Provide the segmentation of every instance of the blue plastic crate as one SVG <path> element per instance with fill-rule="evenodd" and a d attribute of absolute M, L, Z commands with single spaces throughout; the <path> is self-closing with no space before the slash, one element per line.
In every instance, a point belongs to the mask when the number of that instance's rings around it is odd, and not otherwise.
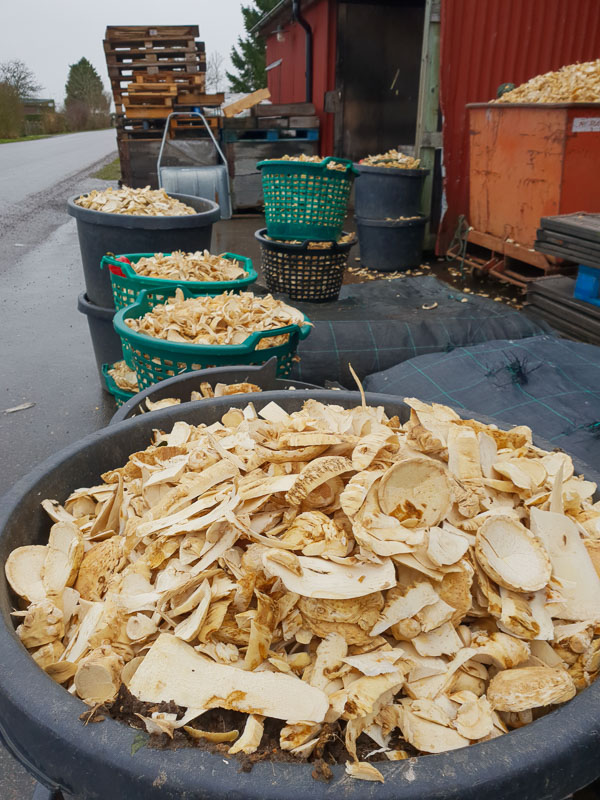
<path fill-rule="evenodd" d="M 582 301 L 598 306 L 600 306 L 600 268 L 583 265 L 579 265 L 577 277 L 574 292 L 574 297 Z"/>

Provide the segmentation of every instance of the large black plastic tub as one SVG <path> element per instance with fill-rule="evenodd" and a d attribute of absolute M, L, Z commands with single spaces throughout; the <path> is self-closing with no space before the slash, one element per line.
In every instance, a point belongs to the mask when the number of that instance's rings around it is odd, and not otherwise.
<path fill-rule="evenodd" d="M 123 359 L 121 340 L 113 328 L 113 318 L 116 313 L 114 307 L 103 307 L 90 302 L 89 298 L 84 291 L 78 297 L 77 309 L 86 316 L 100 380 L 103 390 L 108 392 L 102 372 L 102 364 L 107 363 L 111 364 Z"/>
<path fill-rule="evenodd" d="M 91 800 L 298 800 L 399 800 L 480 800 L 483 796 L 499 800 L 560 800 L 599 777 L 600 765 L 597 755 L 600 744 L 600 680 L 572 700 L 533 723 L 502 737 L 451 752 L 378 765 L 386 779 L 384 784 L 350 780 L 341 765 L 332 767 L 333 779 L 327 784 L 313 780 L 311 764 L 259 762 L 246 774 L 235 758 L 194 748 L 167 750 L 133 746 L 141 733 L 111 719 L 85 726 L 78 717 L 87 707 L 50 679 L 34 662 L 17 637 L 10 614 L 14 602 L 2 570 L 0 578 L 0 735 L 9 749 L 48 785 L 60 786 L 76 798 Z M 216 422 L 229 407 L 242 404 L 228 397 L 188 404 L 184 410 L 172 407 L 107 427 L 70 446 L 37 467 L 0 500 L 0 559 L 3 564 L 12 549 L 23 544 L 46 543 L 51 522 L 39 505 L 45 497 L 63 501 L 74 488 L 99 483 L 101 472 L 124 464 L 130 453 L 148 446 L 153 428 L 168 430 L 180 417 L 194 424 Z M 307 396 L 349 408 L 361 403 L 358 393 L 316 390 L 309 392 L 275 392 L 246 395 L 241 402 L 252 401 L 259 410 L 273 400 L 290 412 L 299 409 Z M 398 414 L 403 422 L 408 418 L 408 408 L 397 398 L 387 395 L 366 395 L 369 404 L 383 405 L 389 415 Z M 587 469 L 576 462 L 576 474 Z"/>
<path fill-rule="evenodd" d="M 166 398 L 173 398 L 181 400 L 179 407 L 190 402 L 191 391 L 198 391 L 201 382 L 207 381 L 213 389 L 216 383 L 234 383 L 249 382 L 259 386 L 263 392 L 281 390 L 310 390 L 322 388 L 314 384 L 277 377 L 277 358 L 273 357 L 262 365 L 248 365 L 217 367 L 184 373 L 150 386 L 136 394 L 121 406 L 114 415 L 109 424 L 114 424 L 142 413 L 141 408 L 146 412 L 145 400 L 150 399 L 153 403 Z M 244 395 L 231 396 L 231 405 L 243 403 Z"/>
<path fill-rule="evenodd" d="M 417 214 L 421 211 L 421 196 L 425 178 L 429 174 L 429 170 L 421 169 L 410 170 L 406 169 L 378 167 L 359 164 L 355 164 L 360 173 L 360 180 L 355 181 L 355 210 L 356 216 L 371 219 L 383 219 L 390 217 L 407 216 Z"/>
<path fill-rule="evenodd" d="M 108 252 L 116 254 L 143 252 L 160 252 L 210 250 L 212 230 L 212 224 L 220 218 L 219 205 L 210 200 L 186 195 L 170 194 L 197 210 L 197 214 L 164 217 L 125 215 L 100 212 L 82 208 L 74 202 L 79 194 L 68 199 L 68 211 L 76 220 L 87 295 L 91 302 L 104 307 L 114 307 L 109 270 L 99 268 L 102 257 Z"/>
<path fill-rule="evenodd" d="M 421 262 L 425 227 L 428 217 L 424 215 L 416 215 L 416 218 L 387 220 L 383 219 L 367 219 L 356 216 L 356 220 L 362 266 L 375 270 L 389 272 L 404 270 L 419 266 Z"/>

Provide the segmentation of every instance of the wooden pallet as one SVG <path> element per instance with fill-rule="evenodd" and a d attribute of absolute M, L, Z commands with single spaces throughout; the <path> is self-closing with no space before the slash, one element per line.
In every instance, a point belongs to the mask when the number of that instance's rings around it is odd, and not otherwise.
<path fill-rule="evenodd" d="M 164 61 L 151 64 L 129 64 L 118 66 L 107 66 L 109 78 L 116 81 L 131 81 L 136 74 L 149 75 L 154 75 L 162 73 L 169 73 L 178 72 L 182 74 L 190 74 L 206 72 L 206 65 L 198 62 L 190 62 Z"/>
<path fill-rule="evenodd" d="M 174 82 L 130 82 L 127 86 L 127 92 L 131 95 L 157 94 L 170 95 L 176 95 L 181 88 L 181 85 Z"/>
<path fill-rule="evenodd" d="M 123 96 L 123 105 L 127 108 L 143 108 L 149 106 L 172 106 L 176 99 L 175 95 L 160 95 L 156 94 L 135 94 Z"/>
<path fill-rule="evenodd" d="M 168 84 L 172 83 L 178 86 L 185 85 L 193 87 L 196 92 L 196 87 L 205 83 L 205 75 L 202 73 L 194 73 L 188 74 L 180 72 L 170 72 L 163 71 L 156 74 L 150 75 L 139 73 L 133 76 L 135 84 L 144 84 L 144 86 L 154 85 L 167 83 Z"/>
<path fill-rule="evenodd" d="M 140 40 L 132 42 L 114 41 L 104 40 L 103 43 L 104 52 L 108 55 L 117 55 L 129 52 L 134 53 L 142 53 L 171 51 L 195 53 L 197 51 L 196 44 L 197 44 L 193 38 L 187 39 L 174 39 Z"/>
<path fill-rule="evenodd" d="M 258 117 L 265 116 L 311 116 L 315 115 L 315 106 L 311 103 L 291 103 L 289 104 L 263 104 L 255 106 L 253 110 L 253 114 Z"/>
<path fill-rule="evenodd" d="M 319 130 L 314 128 L 302 129 L 279 128 L 246 130 L 232 129 L 225 128 L 223 131 L 223 142 L 253 141 L 257 142 L 262 141 L 292 141 L 297 139 L 308 141 L 319 141 Z"/>
<path fill-rule="evenodd" d="M 197 25 L 185 26 L 166 26 L 107 26 L 105 33 L 105 39 L 112 42 L 119 41 L 123 42 L 144 41 L 148 40 L 152 42 L 163 39 L 196 39 L 199 35 L 199 28 Z"/>
<path fill-rule="evenodd" d="M 127 115 L 120 114 L 116 116 L 117 138 L 138 138 L 143 135 L 152 138 L 159 138 L 163 135 L 165 120 L 170 109 L 165 109 L 166 113 L 152 116 L 148 115 L 144 116 L 130 113 L 133 109 L 127 109 Z M 198 134 L 208 135 L 202 121 L 194 117 L 189 118 L 174 118 L 171 123 L 169 134 L 170 138 L 177 138 L 180 132 L 189 131 L 194 131 Z M 221 117 L 206 117 L 207 121 L 210 127 L 215 131 L 219 129 Z"/>
<path fill-rule="evenodd" d="M 174 130 L 206 130 L 203 121 L 196 117 L 184 118 L 179 117 L 172 120 L 171 127 Z M 220 122 L 221 118 L 212 116 L 213 117 L 205 117 L 206 121 L 211 128 L 215 130 L 220 128 Z"/>
<path fill-rule="evenodd" d="M 177 94 L 177 106 L 205 106 L 210 107 L 222 105 L 225 97 L 224 93 L 215 93 L 211 94 L 196 92 L 190 93 L 181 89 Z"/>
<path fill-rule="evenodd" d="M 145 66 L 152 66 L 159 63 L 166 63 L 179 65 L 188 64 L 196 64 L 200 62 L 195 53 L 185 53 L 181 51 L 171 50 L 149 52 L 145 51 L 137 53 L 125 52 L 117 54 L 107 55 L 106 61 L 108 67 L 118 67 L 125 68 Z"/>
<path fill-rule="evenodd" d="M 130 106 L 126 108 L 126 117 L 131 120 L 136 119 L 140 119 L 144 120 L 151 119 L 166 119 L 173 109 L 171 105 L 145 105 L 141 106 Z"/>
<path fill-rule="evenodd" d="M 447 255 L 453 258 L 463 260 L 465 265 L 472 269 L 492 276 L 502 282 L 525 288 L 533 281 L 547 275 L 571 272 L 575 267 L 558 262 L 559 260 L 518 244 L 471 228 L 465 234 L 461 242 L 466 246 L 464 260 L 461 255 L 461 245 L 458 244 L 448 250 Z"/>

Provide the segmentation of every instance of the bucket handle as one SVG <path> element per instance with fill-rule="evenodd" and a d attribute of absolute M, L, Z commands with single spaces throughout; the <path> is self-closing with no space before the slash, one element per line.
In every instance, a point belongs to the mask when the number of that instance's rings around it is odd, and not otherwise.
<path fill-rule="evenodd" d="M 171 119 L 176 116 L 195 116 L 200 118 L 204 124 L 213 143 L 217 151 L 220 156 L 225 167 L 228 183 L 229 177 L 227 161 L 204 115 L 196 111 L 191 112 L 171 112 L 167 117 L 163 134 L 157 162 L 157 172 L 159 188 L 162 188 L 161 174 L 160 171 L 162 158 L 167 135 L 169 130 Z"/>

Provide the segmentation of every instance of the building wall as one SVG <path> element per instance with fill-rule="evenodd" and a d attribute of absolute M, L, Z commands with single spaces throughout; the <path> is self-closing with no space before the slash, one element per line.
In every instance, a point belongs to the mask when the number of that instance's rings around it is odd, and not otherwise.
<path fill-rule="evenodd" d="M 440 99 L 443 116 L 443 135 L 446 197 L 448 208 L 441 226 L 438 249 L 444 252 L 455 229 L 459 214 L 468 215 L 469 199 L 469 127 L 465 104 L 473 102 L 484 102 L 494 98 L 500 83 L 511 82 L 518 85 L 537 75 L 575 62 L 592 60 L 600 56 L 600 0 L 481 0 L 444 0 L 441 4 L 441 90 Z"/>
<path fill-rule="evenodd" d="M 313 33 L 313 100 L 320 123 L 321 154 L 325 155 L 333 153 L 333 134 L 334 122 L 333 115 L 324 112 L 325 92 L 335 89 L 336 27 L 337 0 L 317 0 L 306 8 L 302 7 L 302 14 L 311 26 Z M 306 102 L 305 81 L 305 31 L 299 24 L 290 21 L 282 24 L 282 41 L 278 41 L 277 33 L 270 33 L 267 38 L 267 47 L 266 58 L 267 66 L 281 59 L 280 65 L 268 71 L 268 85 L 273 103 L 283 103 Z"/>

